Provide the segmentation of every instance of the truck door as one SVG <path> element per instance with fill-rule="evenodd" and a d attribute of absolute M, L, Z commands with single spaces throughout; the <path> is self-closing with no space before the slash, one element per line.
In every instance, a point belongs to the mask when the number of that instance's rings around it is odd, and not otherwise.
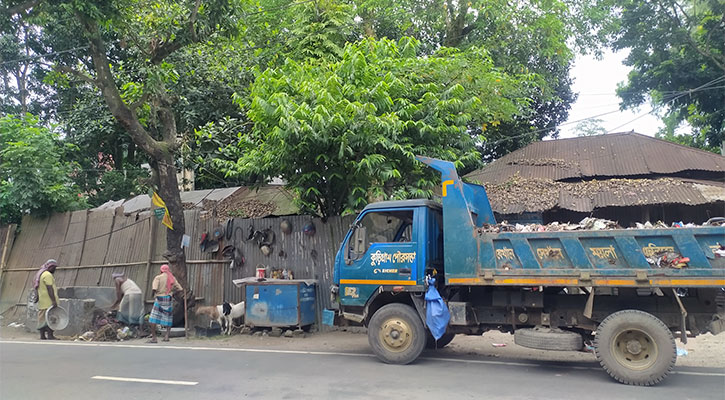
<path fill-rule="evenodd" d="M 419 209 L 383 209 L 368 211 L 359 217 L 343 248 L 345 252 L 345 262 L 340 271 L 340 296 L 342 304 L 351 305 L 364 305 L 372 292 L 382 285 L 418 285 L 418 267 L 424 268 L 424 264 L 418 264 L 422 254 L 419 248 L 417 218 L 421 217 Z"/>

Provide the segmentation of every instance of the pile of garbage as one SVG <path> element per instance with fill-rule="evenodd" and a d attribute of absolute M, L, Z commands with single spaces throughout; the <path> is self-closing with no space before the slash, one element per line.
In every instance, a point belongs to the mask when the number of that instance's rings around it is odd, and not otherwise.
<path fill-rule="evenodd" d="M 547 224 L 510 224 L 506 221 L 494 225 L 490 224 L 485 224 L 481 227 L 477 228 L 479 233 L 523 232 L 551 232 L 564 231 L 587 230 L 608 230 L 625 229 L 615 221 L 600 218 L 588 217 L 583 219 L 578 223 L 566 223 L 554 222 Z M 725 218 L 714 218 L 700 225 L 692 223 L 674 222 L 669 226 L 661 221 L 640 223 L 636 223 L 634 227 L 626 228 L 627 229 L 649 229 L 672 228 L 692 228 L 700 226 L 725 226 Z"/>
<path fill-rule="evenodd" d="M 655 266 L 659 268 L 672 268 L 679 269 L 686 268 L 690 260 L 688 257 L 684 257 L 678 253 L 669 251 L 656 254 L 651 257 L 646 258 L 649 264 Z"/>
<path fill-rule="evenodd" d="M 120 341 L 137 337 L 139 336 L 139 332 L 134 328 L 127 326 L 115 318 L 113 312 L 107 312 L 101 309 L 95 309 L 93 315 L 92 326 L 92 330 L 87 331 L 78 337 L 75 341 Z"/>
<path fill-rule="evenodd" d="M 485 224 L 480 228 L 478 228 L 479 233 L 521 232 L 552 232 L 563 231 L 586 230 L 605 230 L 622 229 L 617 222 L 605 219 L 588 217 L 577 223 L 566 223 L 554 222 L 547 224 L 510 224 L 506 221 L 495 225 Z"/>

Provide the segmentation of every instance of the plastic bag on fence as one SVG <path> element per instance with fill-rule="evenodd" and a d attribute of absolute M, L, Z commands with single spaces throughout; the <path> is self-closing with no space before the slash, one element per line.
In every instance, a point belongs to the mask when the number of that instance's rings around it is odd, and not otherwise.
<path fill-rule="evenodd" d="M 425 295 L 426 305 L 426 322 L 433 337 L 437 340 L 445 333 L 450 318 L 450 314 L 446 304 L 435 287 L 435 279 L 431 277 L 428 281 L 429 286 Z"/>

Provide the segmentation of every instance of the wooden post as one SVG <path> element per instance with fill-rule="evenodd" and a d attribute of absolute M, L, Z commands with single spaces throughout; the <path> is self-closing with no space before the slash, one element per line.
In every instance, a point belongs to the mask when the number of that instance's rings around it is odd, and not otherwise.
<path fill-rule="evenodd" d="M 154 208 L 152 201 L 151 206 L 151 214 L 149 218 L 150 227 L 149 228 L 149 243 L 147 255 L 147 259 L 145 271 L 145 275 L 144 288 L 148 288 L 149 276 L 151 266 L 153 259 L 153 251 L 155 242 L 156 226 L 156 221 L 154 221 L 154 216 L 153 212 Z"/>
<path fill-rule="evenodd" d="M 2 252 L 0 254 L 0 290 L 2 287 L 3 278 L 6 269 L 5 266 L 6 259 L 7 257 L 10 238 L 14 236 L 17 225 L 15 224 L 10 224 L 7 231 L 6 236 L 3 242 Z"/>
<path fill-rule="evenodd" d="M 81 245 L 80 255 L 78 259 L 78 264 L 82 266 L 83 258 L 83 254 L 85 250 L 87 236 L 88 228 L 88 221 L 90 214 L 90 210 L 86 210 L 85 214 L 84 227 L 83 241 Z M 74 276 L 72 283 L 73 286 L 76 286 L 77 278 L 78 278 L 79 270 L 77 269 Z"/>
<path fill-rule="evenodd" d="M 184 322 L 185 334 L 185 338 L 188 339 L 188 318 L 187 299 L 187 292 L 188 291 L 184 290 L 184 316 L 185 320 Z"/>

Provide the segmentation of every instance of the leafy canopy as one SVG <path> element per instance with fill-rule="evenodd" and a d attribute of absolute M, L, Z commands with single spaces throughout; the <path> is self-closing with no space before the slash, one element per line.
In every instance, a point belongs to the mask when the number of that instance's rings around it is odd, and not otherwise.
<path fill-rule="evenodd" d="M 633 68 L 626 84 L 617 90 L 624 107 L 636 107 L 651 99 L 654 106 L 664 111 L 665 130 L 659 136 L 707 149 L 712 149 L 722 144 L 725 133 L 725 4 L 722 0 L 708 0 L 692 2 L 677 0 L 665 0 L 646 2 L 635 0 L 614 0 L 615 7 L 610 8 L 617 16 L 608 27 L 613 40 L 613 49 L 631 49 L 625 63 Z M 673 132 L 685 120 L 692 127 L 691 138 L 680 138 Z"/>
<path fill-rule="evenodd" d="M 280 175 L 298 195 L 304 207 L 325 217 L 362 208 L 369 200 L 430 196 L 437 177 L 414 160 L 416 153 L 454 161 L 459 166 L 476 165 L 479 159 L 474 144 L 484 138 L 471 136 L 467 130 L 470 125 L 485 124 L 494 126 L 528 111 L 529 93 L 535 82 L 535 76 L 528 74 L 507 74 L 495 68 L 486 51 L 475 47 L 464 52 L 445 47 L 430 56 L 420 56 L 420 41 L 405 37 L 397 41 L 367 39 L 345 47 L 340 62 L 328 63 L 287 61 L 282 67 L 269 69 L 260 74 L 251 88 L 251 104 L 247 115 L 254 125 L 252 131 L 239 145 L 242 155 L 236 162 L 219 160 L 217 165 L 230 176 L 261 177 L 261 182 Z"/>
<path fill-rule="evenodd" d="M 23 215 L 31 213 L 38 215 L 47 215 L 53 212 L 60 212 L 85 207 L 85 200 L 80 196 L 79 191 L 73 184 L 70 176 L 74 175 L 74 164 L 64 161 L 66 153 L 72 149 L 61 144 L 56 133 L 40 125 L 36 117 L 29 115 L 22 117 L 7 115 L 0 118 L 0 223 L 19 223 Z"/>

